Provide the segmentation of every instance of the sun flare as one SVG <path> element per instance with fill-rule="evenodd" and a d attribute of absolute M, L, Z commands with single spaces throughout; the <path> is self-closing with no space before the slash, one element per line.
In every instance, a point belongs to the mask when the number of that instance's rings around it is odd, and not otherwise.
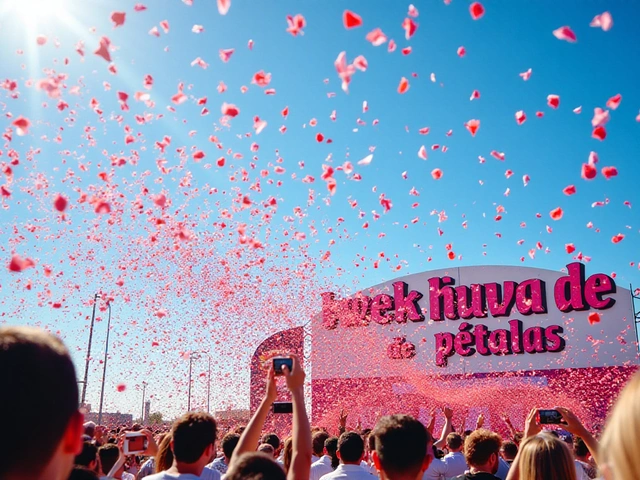
<path fill-rule="evenodd" d="M 68 0 L 8 0 L 5 11 L 17 20 L 33 26 L 45 24 L 64 15 L 66 11 Z"/>

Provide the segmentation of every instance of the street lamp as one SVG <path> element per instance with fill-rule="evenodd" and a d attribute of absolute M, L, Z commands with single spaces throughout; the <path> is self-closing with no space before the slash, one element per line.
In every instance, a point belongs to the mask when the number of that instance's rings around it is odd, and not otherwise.
<path fill-rule="evenodd" d="M 192 375 L 192 364 L 194 359 L 198 359 L 202 357 L 201 356 L 198 352 L 195 352 L 190 354 L 189 360 L 189 364 L 188 395 L 188 407 L 187 411 L 191 411 L 191 395 Z"/>
<path fill-rule="evenodd" d="M 96 293 L 94 296 L 94 302 L 91 322 L 90 327 L 90 332 L 89 336 L 87 353 L 85 367 L 85 372 L 84 376 L 82 392 L 81 401 L 81 405 L 84 406 L 85 404 L 86 394 L 88 375 L 91 347 L 93 331 L 95 318 L 95 314 L 97 299 L 100 298 L 100 294 Z"/>
<path fill-rule="evenodd" d="M 110 300 L 107 301 L 108 313 L 108 319 L 106 339 L 104 360 L 102 381 L 100 399 L 98 421 L 98 425 L 101 425 L 103 406 L 103 402 L 105 382 L 107 366 L 109 341 L 110 326 L 111 314 L 111 305 Z"/>
<path fill-rule="evenodd" d="M 143 388 L 142 405 L 142 410 L 141 417 L 143 426 L 144 425 L 145 415 L 144 417 L 145 407 L 145 400 L 146 386 L 149 384 L 145 381 L 143 381 L 142 384 Z"/>

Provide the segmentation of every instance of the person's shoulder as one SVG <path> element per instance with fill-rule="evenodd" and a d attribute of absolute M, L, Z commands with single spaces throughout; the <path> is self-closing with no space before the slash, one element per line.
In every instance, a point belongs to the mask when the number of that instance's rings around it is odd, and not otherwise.
<path fill-rule="evenodd" d="M 200 477 L 200 478 L 204 480 L 220 480 L 222 475 L 220 471 L 215 468 L 208 465 L 203 469 L 203 471 Z"/>

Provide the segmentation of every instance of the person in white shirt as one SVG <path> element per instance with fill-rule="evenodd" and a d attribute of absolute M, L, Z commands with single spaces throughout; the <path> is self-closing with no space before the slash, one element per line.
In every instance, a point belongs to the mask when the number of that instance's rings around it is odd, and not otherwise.
<path fill-rule="evenodd" d="M 146 477 L 146 480 L 200 480 L 206 465 L 212 461 L 216 452 L 215 444 L 217 431 L 216 421 L 210 414 L 203 412 L 190 412 L 185 414 L 174 423 L 171 433 L 171 449 L 173 453 L 173 464 L 168 470 Z M 206 478 L 220 480 L 220 474 L 215 470 L 207 468 Z"/>
<path fill-rule="evenodd" d="M 340 464 L 336 470 L 321 477 L 321 480 L 335 480 L 342 479 L 365 480 L 372 480 L 374 477 L 360 465 L 364 455 L 364 442 L 361 436 L 355 432 L 345 432 L 339 437 L 337 451 L 337 455 L 340 460 Z"/>
<path fill-rule="evenodd" d="M 444 456 L 443 461 L 447 468 L 447 477 L 454 477 L 462 474 L 469 468 L 462 452 L 463 446 L 463 441 L 462 436 L 457 433 L 451 433 L 447 436 L 446 441 L 447 447 L 450 453 Z"/>
<path fill-rule="evenodd" d="M 317 461 L 311 464 L 310 480 L 319 480 L 324 475 L 334 471 L 333 460 L 337 453 L 338 437 L 328 437 L 325 441 L 323 451 L 324 455 Z"/>
<path fill-rule="evenodd" d="M 312 434 L 312 464 L 316 462 L 323 456 L 324 452 L 324 444 L 326 440 L 330 435 L 325 431 L 318 431 Z"/>
<path fill-rule="evenodd" d="M 206 466 L 218 471 L 222 474 L 226 473 L 233 452 L 237 445 L 241 435 L 234 433 L 229 433 L 224 436 L 221 442 L 221 447 L 224 454 L 220 457 L 215 459 L 211 464 Z"/>

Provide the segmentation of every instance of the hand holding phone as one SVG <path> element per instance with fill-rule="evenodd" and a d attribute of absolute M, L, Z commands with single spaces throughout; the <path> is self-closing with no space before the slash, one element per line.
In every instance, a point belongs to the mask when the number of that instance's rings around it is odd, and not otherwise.
<path fill-rule="evenodd" d="M 273 368 L 276 375 L 285 375 L 281 367 L 286 366 L 291 372 L 293 368 L 293 359 L 285 357 L 274 357 L 273 360 Z"/>
<path fill-rule="evenodd" d="M 127 455 L 139 453 L 146 451 L 148 447 L 148 440 L 145 434 L 138 432 L 126 432 L 125 435 L 123 449 L 123 453 Z"/>
<path fill-rule="evenodd" d="M 539 410 L 538 412 L 540 424 L 564 424 L 562 415 L 559 411 L 555 410 Z"/>
<path fill-rule="evenodd" d="M 274 414 L 289 414 L 293 413 L 293 406 L 292 402 L 274 402 L 272 406 L 272 410 Z"/>

